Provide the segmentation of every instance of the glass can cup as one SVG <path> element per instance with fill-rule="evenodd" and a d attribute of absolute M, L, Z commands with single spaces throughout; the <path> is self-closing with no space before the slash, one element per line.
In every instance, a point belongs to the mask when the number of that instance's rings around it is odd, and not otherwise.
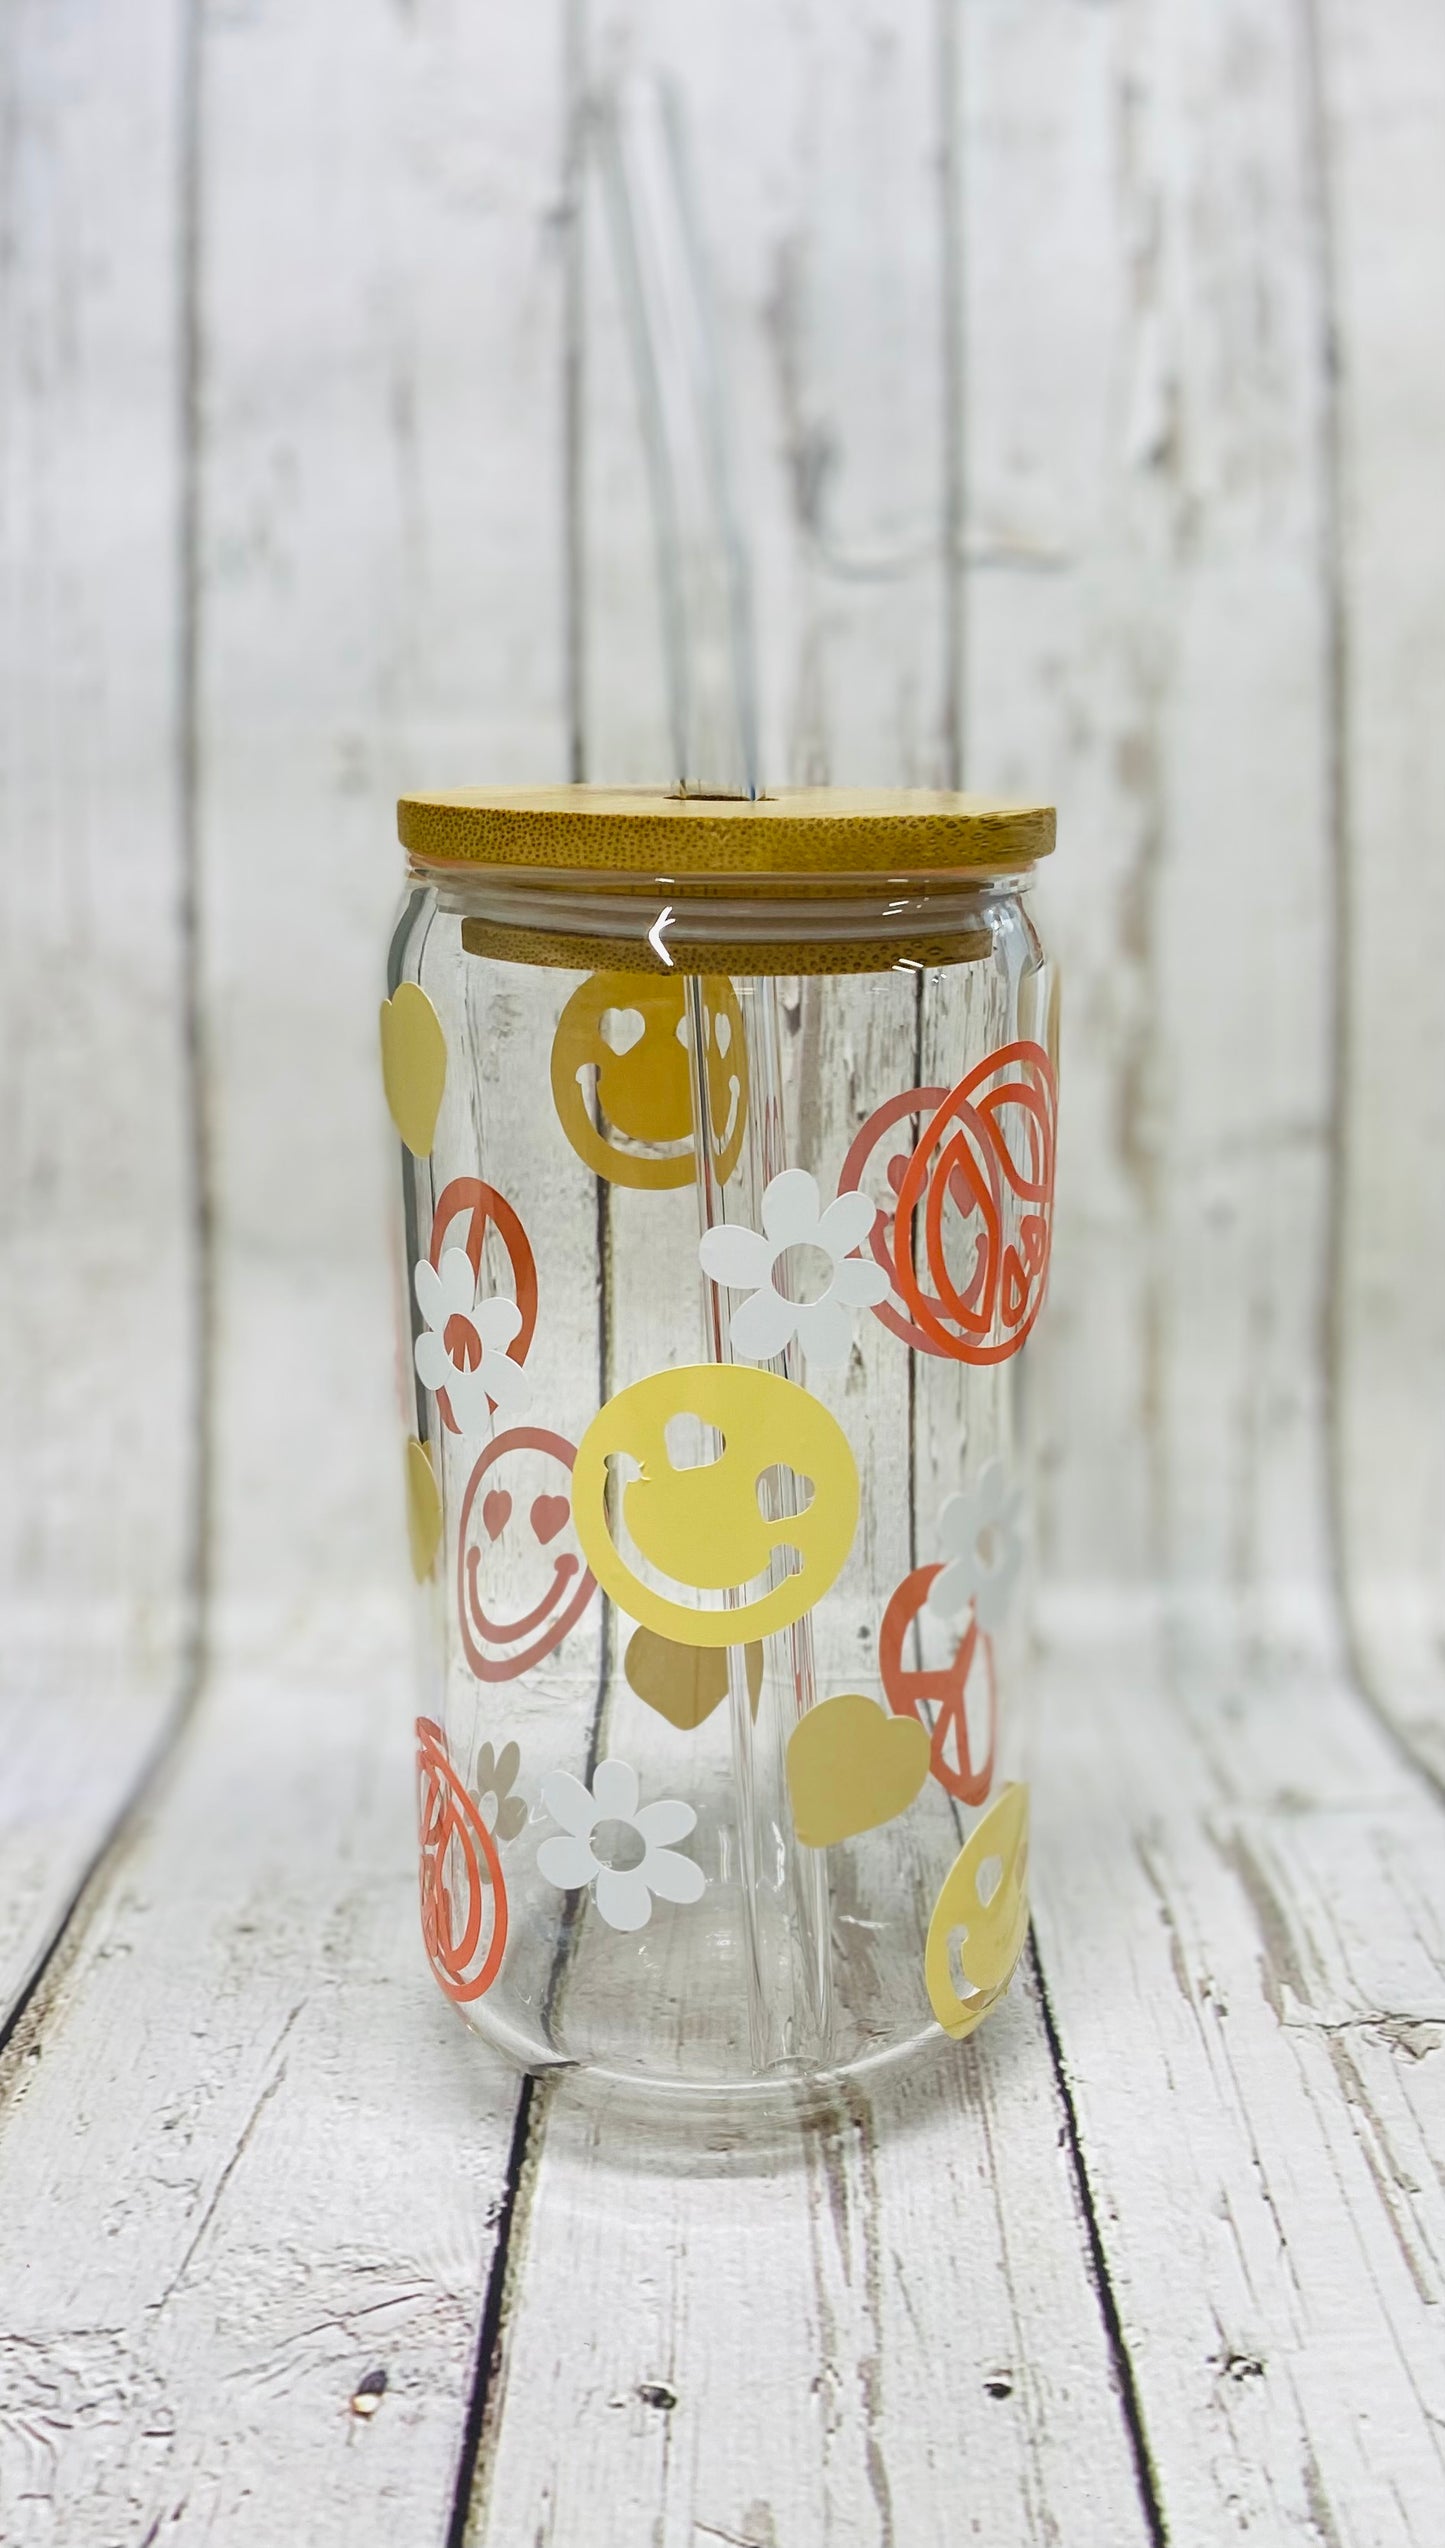
<path fill-rule="evenodd" d="M 975 2028 L 1006 1989 L 1027 1933 L 1028 1800 L 1020 1724 L 1028 1522 L 1018 1375 L 1047 1288 L 1057 1133 L 1057 980 L 1027 908 L 1033 864 L 1053 847 L 1053 810 L 944 795 L 799 792 L 753 803 L 578 790 L 404 798 L 398 824 L 410 860 L 382 1013 L 383 1080 L 400 1147 L 399 1289 L 409 1544 L 418 1590 L 420 1702 L 416 1727 L 422 1934 L 435 1978 L 472 2027 L 515 2064 L 708 2099 L 834 2081 Z"/>

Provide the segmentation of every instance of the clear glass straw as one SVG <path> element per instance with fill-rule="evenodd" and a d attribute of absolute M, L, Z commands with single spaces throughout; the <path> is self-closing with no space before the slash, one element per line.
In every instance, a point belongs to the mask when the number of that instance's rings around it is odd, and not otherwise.
<path fill-rule="evenodd" d="M 748 557 L 733 494 L 729 431 L 710 281 L 698 218 L 685 114 L 673 84 L 653 76 L 631 75 L 601 93 L 593 112 L 625 321 L 636 379 L 652 502 L 675 777 L 684 794 L 755 797 L 759 792 L 756 670 Z"/>
<path fill-rule="evenodd" d="M 654 76 L 631 76 L 604 92 L 594 111 L 624 313 L 633 359 L 651 490 L 676 785 L 683 794 L 754 798 L 761 792 L 754 639 L 747 549 L 734 499 L 724 379 L 683 106 L 673 85 Z M 743 1646 L 729 1649 L 729 1688 L 744 1911 L 748 2018 L 754 2068 L 764 2073 L 825 2066 L 832 2030 L 828 1898 L 822 1854 L 801 1848 L 794 1835 L 786 1782 L 787 1737 L 816 1694 L 811 1630 L 807 1619 L 768 1641 L 762 1695 L 754 1720 Z M 739 982 L 751 1093 L 742 1153 L 726 1194 L 716 1173 L 723 1137 L 711 1120 L 706 983 L 695 974 L 687 980 L 688 1046 L 701 1232 L 734 1215 L 759 1227 L 764 1188 L 786 1166 L 778 985 L 766 974 Z M 704 1331 L 711 1360 L 730 1362 L 725 1306 L 700 1271 Z M 795 1380 L 796 1344 L 773 1367 Z M 791 1510 L 784 1485 L 775 1519 Z"/>
<path fill-rule="evenodd" d="M 831 1959 L 828 1894 L 823 1853 L 803 1847 L 795 1837 L 786 1781 L 787 1739 L 817 1695 L 811 1622 L 807 1616 L 765 1641 L 765 1679 L 755 1721 L 742 1645 L 728 1648 L 729 1688 L 746 1938 L 748 2008 L 753 2060 L 758 2071 L 825 2068 L 831 2036 Z M 734 1216 L 757 1229 L 765 1187 L 784 1165 L 782 1077 L 775 984 L 770 977 L 751 977 L 736 986 L 744 1022 L 749 1078 L 748 1116 L 740 1158 L 725 1194 L 715 1170 L 727 1128 L 713 1124 L 706 1057 L 709 1028 L 705 978 L 692 974 L 685 985 L 700 1220 L 704 1231 Z M 704 1318 L 710 1360 L 732 1362 L 725 1297 L 704 1277 Z M 789 1473 L 769 1485 L 775 1496 L 770 1521 L 798 1511 L 797 1481 Z M 801 1383 L 801 1355 L 795 1338 L 768 1368 Z M 782 1562 L 774 1558 L 767 1589 L 786 1580 Z"/>

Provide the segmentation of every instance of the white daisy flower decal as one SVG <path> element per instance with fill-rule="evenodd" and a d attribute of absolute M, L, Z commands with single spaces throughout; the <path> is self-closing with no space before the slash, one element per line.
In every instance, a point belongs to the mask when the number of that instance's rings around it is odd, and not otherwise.
<path fill-rule="evenodd" d="M 591 1789 L 569 1772 L 553 1771 L 541 1780 L 541 1798 L 547 1810 L 562 1827 L 562 1835 L 546 1838 L 537 1849 L 537 1867 L 544 1879 L 564 1891 L 594 1885 L 597 1909 L 608 1926 L 620 1931 L 639 1931 L 650 1919 L 654 1897 L 673 1903 L 695 1903 L 704 1892 L 704 1873 L 692 1858 L 670 1845 L 688 1836 L 696 1824 L 695 1810 L 683 1800 L 660 1800 L 641 1807 L 637 1775 L 628 1763 L 612 1757 L 597 1765 Z"/>
<path fill-rule="evenodd" d="M 445 1250 L 436 1269 L 425 1258 L 414 1267 L 414 1293 L 426 1325 L 414 1346 L 415 1367 L 424 1385 L 438 1395 L 445 1393 L 458 1429 L 464 1437 L 477 1437 L 485 1431 L 489 1404 L 506 1413 L 526 1405 L 531 1391 L 519 1364 L 510 1359 L 506 1350 L 522 1328 L 522 1311 L 505 1295 L 478 1300 L 472 1265 L 464 1248 Z"/>
<path fill-rule="evenodd" d="M 852 1254 L 868 1237 L 879 1206 L 860 1191 L 845 1192 L 820 1211 L 817 1182 L 801 1168 L 785 1170 L 769 1182 L 762 1199 L 762 1235 L 738 1224 L 721 1224 L 706 1232 L 699 1244 L 700 1265 L 716 1284 L 751 1294 L 732 1314 L 729 1330 L 733 1350 L 744 1360 L 763 1363 L 779 1355 L 795 1335 L 809 1359 L 821 1365 L 839 1365 L 849 1358 L 857 1309 L 873 1306 L 888 1295 L 888 1277 L 876 1262 Z M 792 1249 L 806 1249 L 825 1261 L 826 1280 L 813 1298 L 796 1301 L 779 1283 L 780 1260 Z"/>
<path fill-rule="evenodd" d="M 1004 1462 L 996 1458 L 985 1463 L 972 1490 L 951 1495 L 940 1509 L 936 1533 L 948 1560 L 928 1593 L 927 1609 L 945 1622 L 957 1619 L 972 1601 L 979 1626 L 989 1634 L 1004 1623 L 1025 1550 L 1018 1523 L 1022 1499 L 1020 1491 L 1009 1492 Z"/>

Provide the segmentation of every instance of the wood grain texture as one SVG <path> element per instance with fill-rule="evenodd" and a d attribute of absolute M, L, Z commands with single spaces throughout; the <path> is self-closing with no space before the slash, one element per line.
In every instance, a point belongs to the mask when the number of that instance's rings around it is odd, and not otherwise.
<path fill-rule="evenodd" d="M 501 2543 L 534 2536 L 623 2548 L 644 2521 L 662 2548 L 702 2541 L 884 2543 L 957 2536 L 960 2524 L 1009 2541 L 1142 2542 L 1147 2537 L 1099 2310 L 1076 2265 L 1080 2238 L 1065 2132 L 1036 2007 L 1023 1991 L 969 2051 L 798 2129 L 729 2132 L 681 2163 L 678 2143 L 562 2100 L 549 2113 L 503 2339 L 502 2368 L 476 2469 L 469 2540 Z"/>
<path fill-rule="evenodd" d="M 1040 1554 L 1053 1579 L 1231 1583 L 1266 1610 L 1320 1583 L 1326 1562 L 1321 1359 L 1329 1191 L 1332 872 L 1325 824 L 1325 603 L 1320 587 L 1320 316 L 1311 247 L 1316 172 L 1308 159 L 1304 69 L 1291 21 L 1245 7 L 1094 10 L 969 11 L 965 80 L 972 505 L 984 534 L 1011 531 L 1053 567 L 980 572 L 969 586 L 970 766 L 975 783 L 1015 785 L 1022 771 L 1051 771 L 1067 845 L 1036 897 L 1065 978 L 1057 1276 L 1034 1389 L 1041 1461 Z"/>
<path fill-rule="evenodd" d="M 45 2254 L 24 2230 L 5 2274 L 9 2418 L 0 2490 L 7 2538 L 199 2529 L 393 2538 L 399 2521 L 446 2535 L 517 2087 L 487 2078 L 429 1986 L 417 1947 L 406 1693 L 396 1670 L 402 1550 L 386 1294 L 376 1007 L 396 859 L 387 800 L 407 778 L 552 775 L 563 753 L 560 631 L 537 621 L 529 725 L 505 628 L 547 578 L 556 260 L 546 159 L 533 150 L 554 96 L 548 49 L 520 47 L 515 77 L 463 80 L 451 40 L 381 7 L 349 16 L 343 45 L 328 11 L 207 16 L 199 66 L 199 820 L 217 1232 L 218 1658 L 192 1749 L 148 1828 L 86 1903 L 87 1919 L 12 2050 L 5 2162 L 23 2219 L 53 2223 Z M 166 573 L 177 499 L 153 474 L 146 565 Z M 44 1841 L 45 1785 L 6 1783 L 25 1851 Z M 111 1343 L 109 1402 L 120 1423 L 146 1357 Z M 163 163 L 162 249 L 176 250 L 184 197 Z M 173 776 L 173 738 L 155 707 L 136 726 Z M 374 2368 L 391 2378 L 374 2415 L 347 2403 Z M 420 2095 L 438 2126 L 434 2152 L 397 2103 Z M 145 889 L 174 897 L 152 824 Z M 457 307 L 473 313 L 468 365 L 454 361 Z M 105 154 L 107 213 L 129 170 Z M 387 1960 L 407 2014 L 392 2023 Z M 78 1813 L 94 1782 L 70 1778 Z"/>
<path fill-rule="evenodd" d="M 1076 1582 L 1103 1631 L 1097 1682 L 1079 1609 L 1066 1607 L 1040 1736 L 1039 1952 L 1160 2508 L 1169 2536 L 1423 2540 L 1438 2496 L 1438 2354 L 1428 2293 L 1439 2233 L 1425 2148 L 1439 2145 L 1438 2089 L 1393 2052 L 1388 2017 L 1436 2006 L 1435 1919 L 1412 1898 L 1440 1854 L 1437 1811 L 1377 1740 L 1341 1672 L 1329 1577 L 1326 1325 L 1335 1136 L 1331 678 L 1333 513 L 1323 148 L 1302 28 L 1239 11 L 972 13 L 963 84 L 976 219 L 1023 250 L 972 268 L 970 452 L 976 504 L 1064 554 L 1054 577 L 978 576 L 969 617 L 974 783 L 1004 786 L 1051 766 L 1079 848 L 1039 889 L 1066 978 L 1059 1260 L 1041 1394 L 1044 1551 L 1057 1600 Z M 1135 1570 L 1173 1589 L 1174 1635 L 1132 1663 L 1118 1584 Z M 1422 1926 L 1428 1947 L 1398 2005 L 1377 1971 L 1352 1994 L 1346 1975 Z M 1337 2021 L 1369 2042 L 1370 2088 L 1345 2078 Z M 1332 2403 L 1333 2365 L 1348 2342 L 1353 2418 Z M 1274 1969 L 1309 1967 L 1297 2008 Z M 1046 392 L 1065 356 L 1072 396 Z"/>
<path fill-rule="evenodd" d="M 1438 228 L 1445 57 L 1425 0 L 1301 0 L 1300 8 L 979 0 L 661 11 L 648 0 L 570 0 L 507 20 L 430 0 L 115 11 L 20 1 L 5 20 L 3 972 L 7 1712 L 0 1839 L 0 2013 L 27 1987 L 170 1707 L 193 1557 L 197 1211 L 186 1112 L 202 1095 L 215 1146 L 218 1672 L 148 1816 L 91 1886 L 0 2071 L 0 2530 L 8 2541 L 540 2540 L 777 2548 L 954 2537 L 1435 2548 L 1442 2473 L 1440 1507 L 1438 718 Z M 1066 969 L 1063 1175 L 1051 1320 L 1031 1365 L 1049 1602 L 1038 1750 L 1037 1975 L 958 2063 L 694 2172 L 617 2117 L 516 2097 L 430 1997 L 415 1936 L 398 1594 L 403 1548 L 379 1233 L 386 1204 L 374 1034 L 397 788 L 666 774 L 646 489 L 601 206 L 574 153 L 585 92 L 625 58 L 670 64 L 690 95 L 756 563 L 767 773 L 793 782 L 946 783 L 1059 797 L 1062 852 L 1038 904 Z M 186 849 L 198 827 L 207 1086 L 186 1047 Z M 1348 1681 L 1331 1568 L 1340 1559 L 1375 1714 Z M 631 1217 L 611 1277 L 646 1281 L 647 1229 Z M 933 1459 L 890 1418 L 880 1457 Z"/>
<path fill-rule="evenodd" d="M 649 0 L 590 0 L 581 22 L 583 80 L 594 90 L 630 71 L 659 71 L 675 80 L 690 133 L 697 195 L 728 364 L 728 412 L 740 500 L 751 542 L 766 784 L 954 785 L 941 533 L 944 512 L 946 415 L 939 341 L 945 291 L 938 219 L 940 158 L 953 144 L 938 92 L 938 16 L 931 0 L 880 11 L 859 0 L 835 6 L 700 5 L 682 16 Z M 612 250 L 593 176 L 584 195 L 589 320 L 585 351 L 588 775 L 610 784 L 652 779 L 666 756 L 660 640 L 650 569 L 652 525 Z"/>
<path fill-rule="evenodd" d="M 1074 1618 L 1046 1673 L 1037 1810 L 1036 1936 L 1167 2536 L 1221 2541 L 1237 2534 L 1373 2548 L 1433 2538 L 1441 2494 L 1445 2364 L 1437 2329 L 1445 2229 L 1437 2161 L 1444 2122 L 1445 1898 L 1438 1804 L 1365 1716 L 1327 1654 L 1303 1642 L 1293 1658 L 1241 1645 L 1227 1609 L 1183 1638 L 1141 1620 L 1132 1646 L 1116 1614 L 1092 1656 L 1087 1622 Z"/>
<path fill-rule="evenodd" d="M 481 2073 L 463 2031 L 426 1978 L 417 1932 L 407 1702 L 394 1612 L 354 1600 L 222 1675 L 146 1824 L 115 1864 L 74 1959 L 33 2006 L 7 2054 L 0 2146 L 5 2199 L 0 2497 L 6 2543 L 218 2536 L 253 2543 L 444 2538 L 516 2090 L 501 2072 Z"/>
<path fill-rule="evenodd" d="M 178 299 L 181 54 L 173 12 L 142 9 L 130 25 L 82 6 L 18 6 L 0 27 L 4 255 L 0 263 L 0 813 L 7 848 L 0 876 L 0 1271 L 5 1347 L 0 1359 L 0 1698 L 0 2031 L 142 1771 L 184 1679 L 197 1570 L 198 1406 L 183 806 L 178 764 L 184 634 L 176 570 L 182 470 Z"/>
<path fill-rule="evenodd" d="M 268 6 L 208 21 L 201 87 L 206 372 L 202 400 L 202 864 L 207 1003 L 213 1020 L 222 1359 L 217 1404 L 221 1597 L 240 1603 L 397 1575 L 397 1478 L 388 1384 L 394 1358 L 379 1236 L 393 1203 L 378 1086 L 376 1017 L 388 923 L 401 881 L 392 804 L 404 785 L 559 778 L 566 754 L 558 519 L 561 477 L 558 57 L 545 19 L 498 57 L 484 21 L 363 0 L 339 34 L 333 9 Z M 315 1382 L 304 1411 L 278 1383 L 299 1348 Z M 307 1493 L 276 1491 L 298 1454 L 298 1425 L 309 1429 Z"/>
<path fill-rule="evenodd" d="M 1445 30 L 1429 10 L 1325 5 L 1317 12 L 1322 122 L 1327 150 L 1337 397 L 1339 701 L 1337 807 L 1347 949 L 1340 982 L 1344 1166 L 1337 1231 L 1337 1488 L 1353 1621 L 1372 1691 L 1398 1731 L 1445 1789 L 1445 1680 L 1441 1644 L 1442 1546 L 1445 1540 L 1445 1297 L 1445 1186 L 1438 1169 L 1445 1138 L 1445 906 L 1431 850 L 1445 809 L 1445 762 L 1436 710 L 1445 664 L 1445 535 L 1438 506 L 1420 498 L 1445 417 L 1445 352 L 1437 323 L 1439 270 L 1429 246 L 1445 213 Z"/>

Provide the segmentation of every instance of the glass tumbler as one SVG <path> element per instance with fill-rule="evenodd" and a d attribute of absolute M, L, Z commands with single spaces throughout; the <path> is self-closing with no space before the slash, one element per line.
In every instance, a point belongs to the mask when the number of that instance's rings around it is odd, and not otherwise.
<path fill-rule="evenodd" d="M 436 1981 L 474 2029 L 515 2064 L 707 2100 L 826 2084 L 974 2029 L 1005 1991 L 1026 1937 L 1028 1812 L 1019 1712 L 1028 1524 L 1017 1375 L 1047 1287 L 1055 1164 L 1057 982 L 1027 909 L 1032 865 L 1053 847 L 1053 810 L 944 795 L 799 792 L 751 802 L 580 789 L 404 798 L 398 821 L 409 864 L 381 1018 L 385 1092 L 400 1144 L 399 1291 L 410 1557 L 419 1590 L 417 1763 L 422 1938 Z"/>

